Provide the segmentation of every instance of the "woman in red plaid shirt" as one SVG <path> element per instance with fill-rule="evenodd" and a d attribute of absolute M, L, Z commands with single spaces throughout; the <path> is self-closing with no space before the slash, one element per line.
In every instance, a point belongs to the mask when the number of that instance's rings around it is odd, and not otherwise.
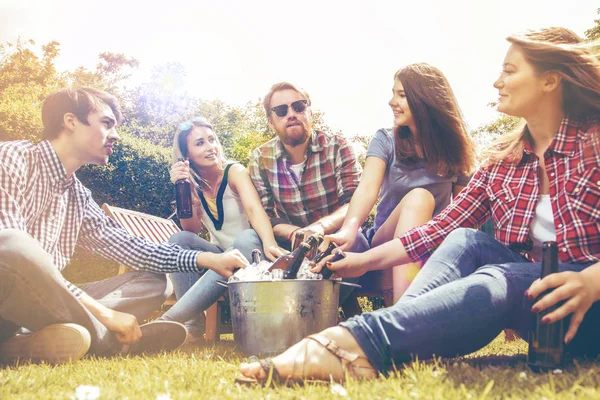
<path fill-rule="evenodd" d="M 409 289 L 394 306 L 358 316 L 303 340 L 269 362 L 242 364 L 240 371 L 246 379 L 263 380 L 272 364 L 276 375 L 294 380 L 308 378 L 344 380 L 344 370 L 353 377 L 371 378 L 416 356 L 423 360 L 432 356 L 453 357 L 471 353 L 486 345 L 504 329 L 512 328 L 525 338 L 532 315 L 564 300 L 562 305 L 543 318 L 547 324 L 567 317 L 565 341 L 571 354 L 594 356 L 600 353 L 600 157 L 600 61 L 578 36 L 565 28 L 550 28 L 508 37 L 511 46 L 505 57 L 502 73 L 494 85 L 499 91 L 499 111 L 524 119 L 525 124 L 520 130 L 503 138 L 492 150 L 487 161 L 453 203 L 427 224 L 409 231 L 398 239 L 361 254 L 347 253 L 347 258 L 329 265 L 343 277 L 357 277 L 369 270 L 386 268 L 429 257 Z M 540 281 L 540 244 L 555 239 L 559 248 L 559 272 Z M 494 222 L 497 239 L 474 229 L 491 217 Z M 539 302 L 532 301 L 544 291 L 555 288 Z"/>

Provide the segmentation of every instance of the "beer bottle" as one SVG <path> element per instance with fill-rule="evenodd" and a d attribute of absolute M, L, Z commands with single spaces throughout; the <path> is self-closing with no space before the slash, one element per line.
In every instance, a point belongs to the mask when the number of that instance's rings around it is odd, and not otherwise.
<path fill-rule="evenodd" d="M 192 200 L 191 189 L 191 185 L 189 181 L 185 179 L 180 179 L 175 182 L 176 205 L 177 209 L 177 215 L 179 219 L 185 219 L 193 217 Z M 184 157 L 179 159 L 178 161 L 185 161 Z"/>
<path fill-rule="evenodd" d="M 252 263 L 254 264 L 259 264 L 262 258 L 262 253 L 260 249 L 253 249 L 251 253 Z"/>
<path fill-rule="evenodd" d="M 326 257 L 330 255 L 337 246 L 334 242 L 330 242 L 329 246 L 323 252 L 318 254 L 315 258 L 314 261 L 316 265 Z"/>
<path fill-rule="evenodd" d="M 334 242 L 330 242 L 330 243 L 326 250 L 316 256 L 314 260 L 315 264 L 317 264 L 322 261 L 325 257 L 329 256 L 337 247 L 337 246 Z M 333 273 L 333 271 L 329 269 L 325 266 L 324 265 L 320 273 L 322 275 L 323 279 L 327 279 L 330 278 Z"/>
<path fill-rule="evenodd" d="M 542 318 L 559 307 L 563 303 L 559 303 L 547 309 L 532 315 L 532 322 L 528 333 L 529 347 L 527 361 L 529 368 L 536 372 L 563 367 L 564 360 L 564 319 L 550 324 L 545 324 L 541 322 Z M 543 242 L 542 251 L 542 266 L 540 278 L 542 279 L 550 274 L 558 272 L 558 253 L 556 241 Z M 534 302 L 537 302 L 554 289 L 550 289 L 539 296 Z"/>
<path fill-rule="evenodd" d="M 311 236 L 305 241 L 300 243 L 297 249 L 290 253 L 293 255 L 292 259 L 289 263 L 283 275 L 283 279 L 295 279 L 304 259 L 308 253 L 315 248 L 320 244 L 319 238 L 315 236 Z"/>
<path fill-rule="evenodd" d="M 294 279 L 303 261 L 305 256 L 313 247 L 318 245 L 318 239 L 312 236 L 305 242 L 303 242 L 292 252 L 279 257 L 271 266 L 268 270 L 280 269 L 284 270 L 284 279 Z M 290 275 L 291 271 L 293 278 L 285 277 Z"/>

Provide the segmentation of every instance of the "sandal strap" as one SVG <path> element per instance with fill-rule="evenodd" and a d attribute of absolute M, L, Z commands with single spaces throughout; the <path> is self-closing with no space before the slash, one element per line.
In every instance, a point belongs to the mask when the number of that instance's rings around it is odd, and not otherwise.
<path fill-rule="evenodd" d="M 338 346 L 338 345 L 334 340 L 326 338 L 318 334 L 314 334 L 307 337 L 315 341 L 324 347 L 329 351 L 338 357 L 343 359 L 351 363 L 359 358 L 360 356 L 354 352 L 350 352 Z"/>
<path fill-rule="evenodd" d="M 281 379 L 279 373 L 272 360 L 273 359 L 269 357 L 267 358 L 258 360 L 259 363 L 261 367 L 265 372 L 268 378 L 271 368 L 273 371 L 272 376 L 272 380 L 275 382 L 279 382 Z"/>

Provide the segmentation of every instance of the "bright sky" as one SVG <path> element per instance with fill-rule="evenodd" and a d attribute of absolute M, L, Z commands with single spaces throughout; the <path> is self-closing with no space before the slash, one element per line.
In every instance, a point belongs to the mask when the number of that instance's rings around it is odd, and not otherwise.
<path fill-rule="evenodd" d="M 597 17 L 598 0 L 414 0 L 342 0 L 263 1 L 259 0 L 180 0 L 160 1 L 106 0 L 95 2 L 76 0 L 0 0 L 0 43 L 18 38 L 33 39 L 40 45 L 56 39 L 61 45 L 61 54 L 57 62 L 58 69 L 71 69 L 80 65 L 94 69 L 99 52 L 108 51 L 135 57 L 142 62 L 134 80 L 139 83 L 148 77 L 153 67 L 169 62 L 179 62 L 186 68 L 188 91 L 206 100 L 218 98 L 231 105 L 242 105 L 263 96 L 274 82 L 286 80 L 304 87 L 311 95 L 314 107 L 324 112 L 326 124 L 348 136 L 373 134 L 380 127 L 391 126 L 392 115 L 388 105 L 395 71 L 408 63 L 425 61 L 441 69 L 450 81 L 469 125 L 474 128 L 493 118 L 494 112 L 486 105 L 498 96 L 492 85 L 500 70 L 507 44 L 505 37 L 515 32 L 537 27 L 564 26 L 583 36 L 585 30 L 592 28 Z"/>

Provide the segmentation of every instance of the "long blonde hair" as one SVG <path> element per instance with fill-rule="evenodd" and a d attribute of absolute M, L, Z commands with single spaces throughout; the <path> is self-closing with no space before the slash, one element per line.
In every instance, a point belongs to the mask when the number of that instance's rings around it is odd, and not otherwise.
<path fill-rule="evenodd" d="M 173 164 L 182 159 L 188 159 L 189 152 L 188 143 L 188 138 L 195 127 L 202 127 L 210 129 L 214 133 L 218 146 L 218 151 L 217 164 L 220 170 L 224 170 L 226 166 L 229 162 L 224 155 L 222 147 L 217 135 L 214 132 L 211 124 L 204 117 L 198 117 L 187 122 L 181 123 L 174 137 L 173 146 Z M 192 176 L 192 184 L 194 188 L 197 195 L 198 191 L 210 187 L 206 181 L 202 177 L 199 168 L 190 161 L 190 172 Z"/>
<path fill-rule="evenodd" d="M 507 41 L 519 47 L 527 61 L 532 64 L 538 74 L 550 71 L 556 72 L 562 79 L 562 105 L 563 111 L 567 117 L 581 119 L 600 117 L 600 62 L 595 47 L 599 45 L 598 41 L 590 43 L 584 43 L 580 37 L 570 30 L 562 27 L 552 27 L 523 33 L 508 37 Z M 523 154 L 525 143 L 532 140 L 526 125 L 522 123 L 512 132 L 497 139 L 488 151 L 484 153 L 488 165 L 506 160 L 516 163 L 520 162 Z"/>

